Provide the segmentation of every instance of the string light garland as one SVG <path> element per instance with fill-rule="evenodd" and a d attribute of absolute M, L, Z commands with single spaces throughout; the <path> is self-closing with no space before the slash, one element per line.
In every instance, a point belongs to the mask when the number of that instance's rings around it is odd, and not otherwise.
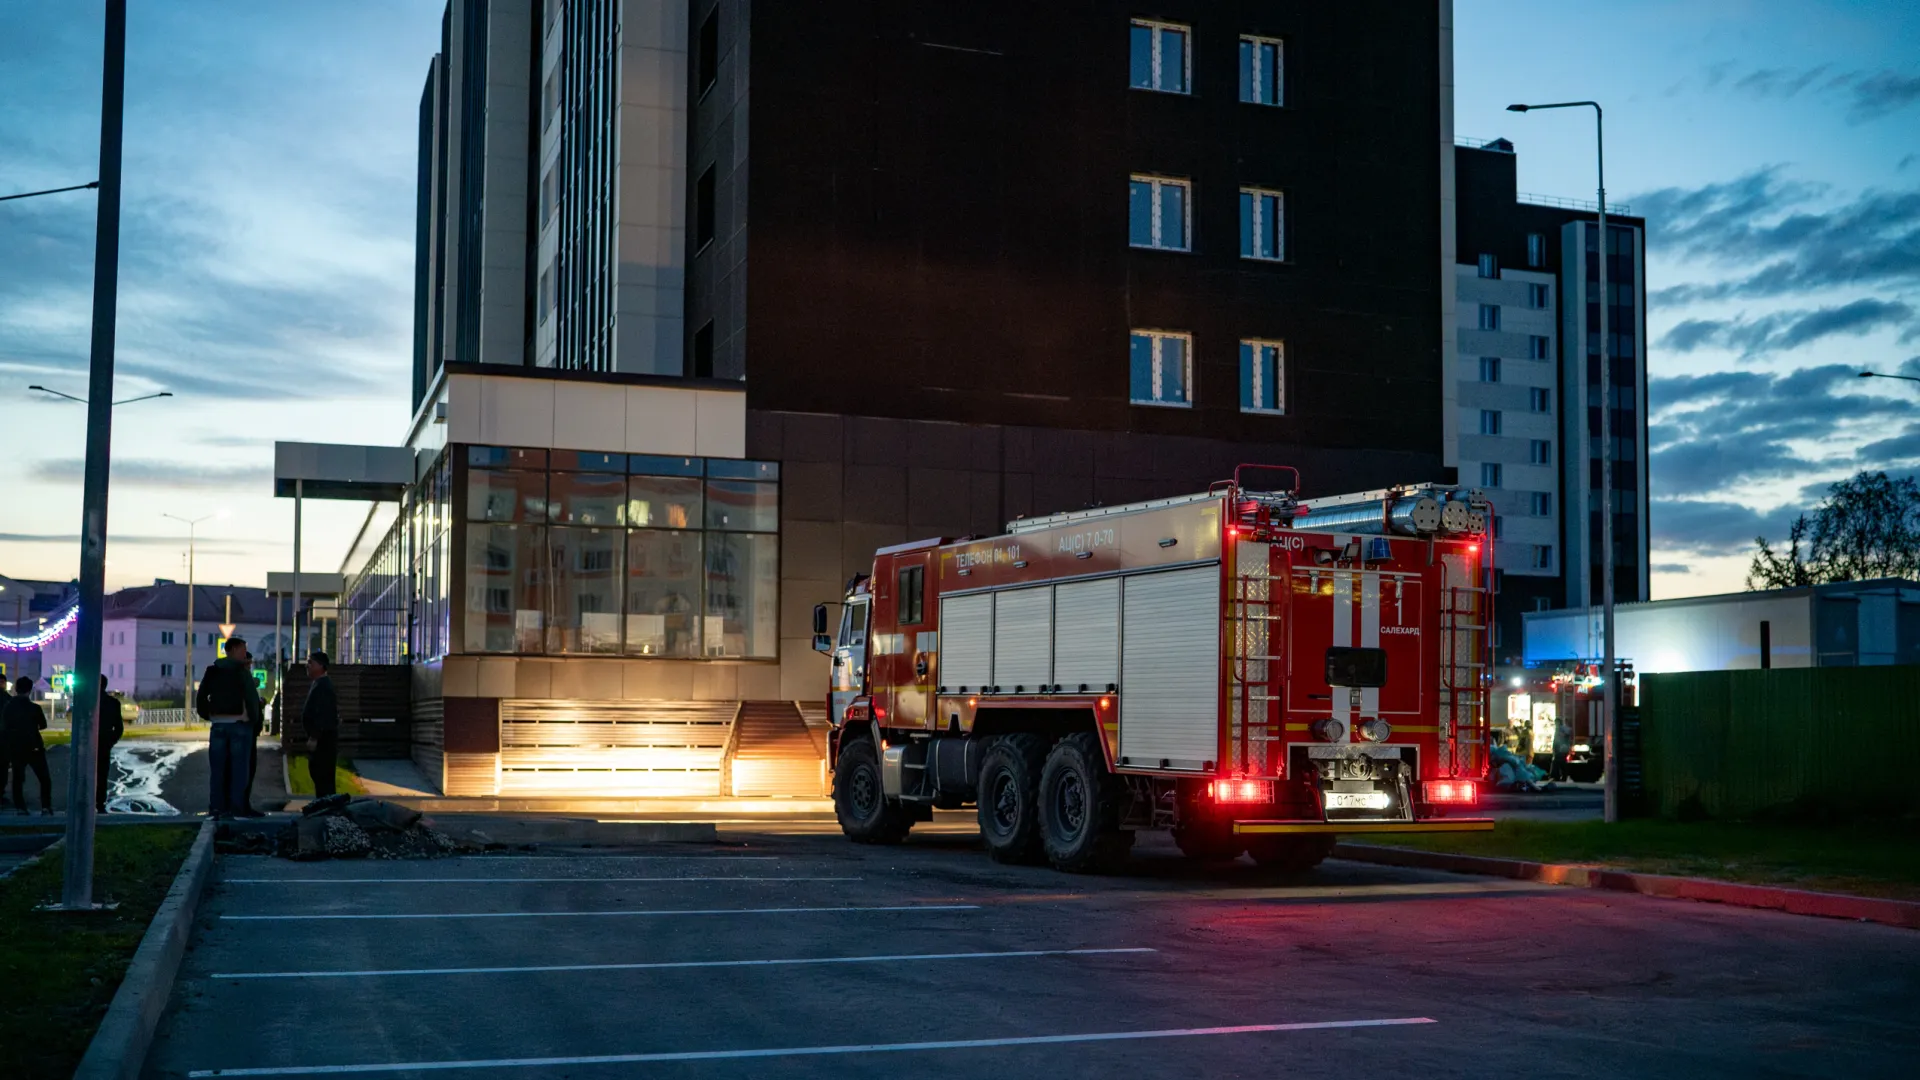
<path fill-rule="evenodd" d="M 0 650 L 11 651 L 27 651 L 39 649 L 60 635 L 76 621 L 78 614 L 77 602 L 62 615 L 34 633 L 23 637 L 13 637 L 0 634 Z"/>

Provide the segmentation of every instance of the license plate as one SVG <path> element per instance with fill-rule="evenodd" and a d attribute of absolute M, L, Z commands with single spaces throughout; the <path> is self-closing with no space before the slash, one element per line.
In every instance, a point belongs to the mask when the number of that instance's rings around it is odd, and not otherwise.
<path fill-rule="evenodd" d="M 1325 794 L 1325 805 L 1327 809 L 1384 809 L 1390 805 L 1390 796 L 1383 792 L 1343 793 L 1334 792 Z"/>

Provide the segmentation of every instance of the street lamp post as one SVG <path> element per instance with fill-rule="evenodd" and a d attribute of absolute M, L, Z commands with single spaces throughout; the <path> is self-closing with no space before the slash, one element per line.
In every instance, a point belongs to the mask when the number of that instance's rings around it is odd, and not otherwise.
<path fill-rule="evenodd" d="M 38 385 L 30 385 L 27 389 L 44 393 L 53 396 L 85 405 L 89 404 L 88 400 Z M 111 402 L 112 406 L 116 407 L 137 402 L 174 396 L 171 392 L 163 391 L 159 392 Z"/>
<path fill-rule="evenodd" d="M 183 703 L 189 717 L 194 706 L 194 678 L 193 651 L 195 632 L 194 611 L 196 606 L 195 557 L 196 528 L 198 524 L 218 515 L 204 515 L 195 519 L 189 519 L 164 512 L 161 516 L 189 525 L 189 542 L 188 563 L 189 575 L 187 605 Z"/>
<path fill-rule="evenodd" d="M 1619 820 L 1617 749 L 1619 736 L 1617 675 L 1615 649 L 1615 568 L 1612 466 L 1613 462 L 1612 428 L 1613 390 L 1609 328 L 1608 254 L 1609 246 L 1604 178 L 1603 109 L 1595 100 L 1553 103 L 1508 105 L 1508 111 L 1524 113 L 1532 110 L 1591 107 L 1596 121 L 1599 322 L 1601 399 L 1600 403 L 1602 560 L 1603 709 L 1605 714 L 1604 771 L 1604 820 L 1611 823 Z M 1579 324 L 1584 328 L 1584 312 Z"/>
<path fill-rule="evenodd" d="M 1863 370 L 1858 373 L 1859 377 L 1864 378 L 1875 377 L 1920 382 L 1920 377 L 1895 374 L 1889 374 Z"/>

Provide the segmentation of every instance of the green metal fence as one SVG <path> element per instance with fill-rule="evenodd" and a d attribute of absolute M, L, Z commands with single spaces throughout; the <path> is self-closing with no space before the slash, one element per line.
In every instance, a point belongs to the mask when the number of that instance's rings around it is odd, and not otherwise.
<path fill-rule="evenodd" d="M 1640 676 L 1640 695 L 1648 812 L 1669 817 L 1701 812 L 1714 817 L 1739 818 L 1769 811 L 1801 809 L 1850 813 L 1910 813 L 1920 810 L 1920 784 L 1914 781 L 1914 758 L 1920 751 L 1920 665 L 1874 667 L 1839 667 L 1652 674 Z"/>

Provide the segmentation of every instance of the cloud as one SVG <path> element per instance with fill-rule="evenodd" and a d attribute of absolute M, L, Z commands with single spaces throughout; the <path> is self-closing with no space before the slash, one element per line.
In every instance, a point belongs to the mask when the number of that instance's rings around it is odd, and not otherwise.
<path fill-rule="evenodd" d="M 1651 379 L 1649 385 L 1650 484 L 1665 499 L 1711 499 L 1739 486 L 1757 482 L 1802 481 L 1841 469 L 1894 467 L 1906 460 L 1904 436 L 1856 445 L 1848 436 L 1864 426 L 1876 433 L 1920 422 L 1920 395 L 1892 395 L 1864 386 L 1854 367 L 1835 364 L 1781 373 L 1735 371 Z M 1816 456 L 1791 444 L 1822 443 L 1837 436 L 1848 443 L 1843 456 Z"/>
<path fill-rule="evenodd" d="M 1853 81 L 1850 88 L 1853 100 L 1848 119 L 1856 123 L 1877 118 L 1901 109 L 1920 100 L 1920 75 L 1903 75 L 1888 71 L 1881 71 Z"/>
<path fill-rule="evenodd" d="M 1682 575 L 1691 573 L 1691 568 L 1688 564 L 1680 563 L 1652 563 L 1649 568 L 1652 573 L 1665 574 L 1678 574 Z"/>
<path fill-rule="evenodd" d="M 198 465 L 186 463 L 142 460 L 116 460 L 112 463 L 110 481 L 113 486 L 170 489 L 240 489 L 269 490 L 272 480 L 272 467 L 265 465 Z M 55 483 L 82 483 L 84 475 L 84 461 L 80 459 L 48 459 L 34 462 L 29 472 L 35 479 Z"/>
<path fill-rule="evenodd" d="M 1792 100 L 1807 91 L 1845 103 L 1847 121 L 1854 124 L 1871 121 L 1898 111 L 1920 100 L 1920 75 L 1886 69 L 1837 71 L 1830 62 L 1804 68 L 1779 67 L 1754 69 L 1733 79 L 1729 86 L 1733 91 L 1762 100 Z M 1732 65 L 1726 61 L 1707 67 L 1702 80 L 1706 89 L 1714 89 L 1732 74 Z"/>
<path fill-rule="evenodd" d="M 185 536 L 159 535 L 124 535 L 109 532 L 108 547 L 116 545 L 167 547 L 178 547 L 183 551 L 187 545 Z M 79 545 L 80 539 L 77 534 L 8 533 L 0 533 L 0 542 L 11 543 L 50 543 Z M 206 555 L 210 549 L 202 547 L 199 552 Z"/>
<path fill-rule="evenodd" d="M 1769 166 L 1728 181 L 1687 188 L 1666 188 L 1632 196 L 1632 204 L 1646 217 L 1650 246 L 1678 259 L 1734 269 L 1734 275 L 1719 281 L 1681 283 L 1653 291 L 1648 300 L 1657 307 L 1723 299 L 1771 297 L 1839 287 L 1920 285 L 1920 190 L 1869 191 L 1837 204 L 1820 205 L 1831 193 L 1821 186 L 1790 180 L 1780 166 Z"/>
<path fill-rule="evenodd" d="M 1912 424 L 1900 435 L 1868 444 L 1860 449 L 1860 455 L 1864 459 L 1882 462 L 1909 461 L 1920 460 L 1920 424 Z"/>
<path fill-rule="evenodd" d="M 1751 320 L 1741 317 L 1726 320 L 1690 319 L 1677 324 L 1661 339 L 1661 346 L 1681 353 L 1709 347 L 1733 348 L 1748 357 L 1802 347 L 1823 338 L 1838 335 L 1860 336 L 1889 326 L 1913 332 L 1915 309 L 1905 302 L 1861 299 L 1837 307 L 1775 312 Z"/>
<path fill-rule="evenodd" d="M 1655 498 L 1650 503 L 1650 533 L 1653 546 L 1663 550 L 1687 552 L 1702 556 L 1736 555 L 1751 551 L 1755 537 L 1781 535 L 1798 511 L 1785 509 L 1765 513 L 1732 501 Z"/>

